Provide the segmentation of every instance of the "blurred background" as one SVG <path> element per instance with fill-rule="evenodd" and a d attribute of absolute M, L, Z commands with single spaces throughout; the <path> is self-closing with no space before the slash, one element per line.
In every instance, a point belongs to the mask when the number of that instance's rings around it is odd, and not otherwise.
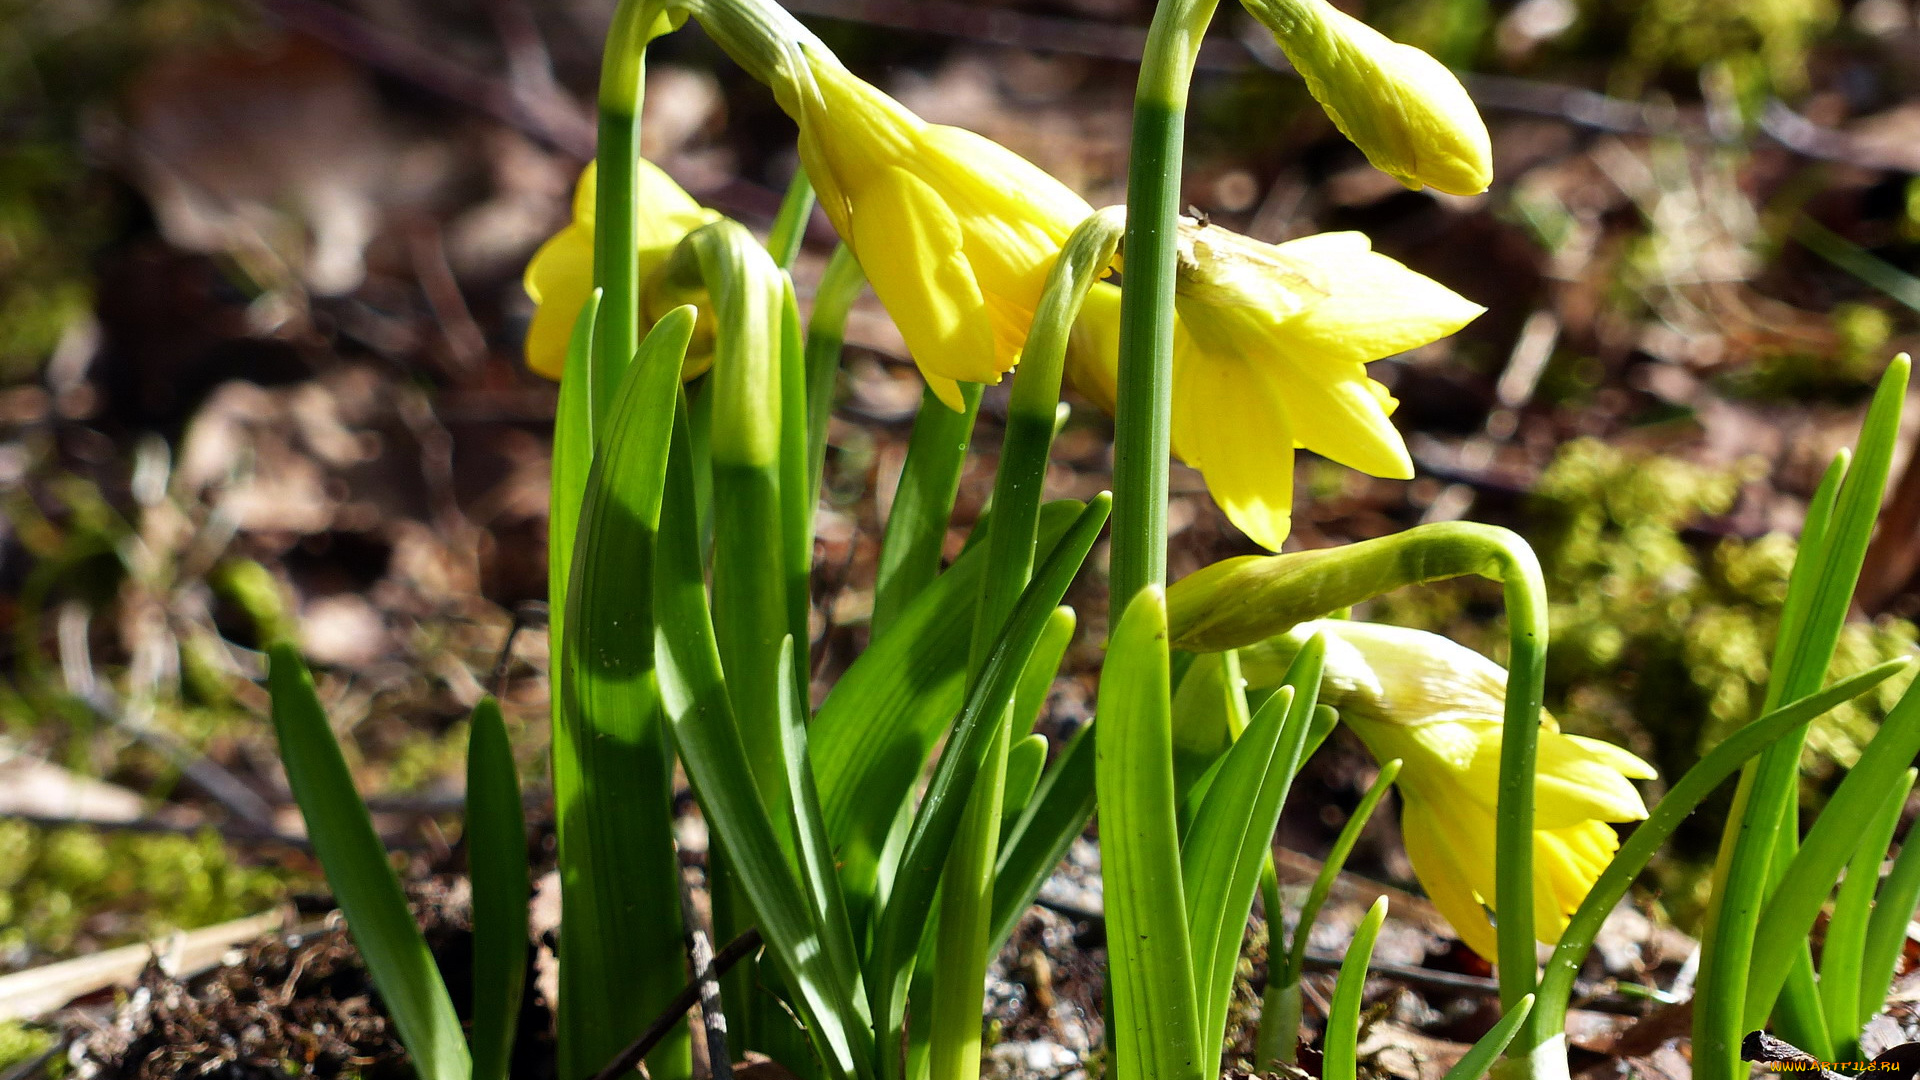
<path fill-rule="evenodd" d="M 380 824 L 422 873 L 454 868 L 465 713 L 498 680 L 531 789 L 545 789 L 544 537 L 553 386 L 524 370 L 519 347 L 531 309 L 519 278 L 534 248 L 566 221 L 572 184 L 593 149 L 592 90 L 612 0 L 0 0 L 0 636 L 0 972 L 236 916 L 318 889 L 265 720 L 257 643 L 284 628 L 299 634 Z M 1294 547 L 1347 543 L 1424 521 L 1469 518 L 1515 527 L 1539 548 L 1555 599 L 1550 705 L 1570 730 L 1618 739 L 1673 776 L 1756 709 L 1803 505 L 1831 454 L 1853 440 L 1870 386 L 1891 355 L 1920 338 L 1920 27 L 1912 0 L 1372 0 L 1348 10 L 1461 69 L 1494 134 L 1496 186 L 1475 199 L 1404 191 L 1337 135 L 1261 28 L 1223 4 L 1195 83 L 1184 198 L 1216 222 L 1268 241 L 1345 228 L 1490 309 L 1459 336 L 1371 368 L 1394 392 L 1419 479 L 1382 482 L 1302 454 Z M 1129 109 L 1148 0 L 800 0 L 792 6 L 852 67 L 928 118 L 1003 141 L 1102 205 L 1122 201 Z M 814 593 L 817 669 L 828 679 L 862 646 L 877 541 L 921 391 L 896 333 L 870 297 L 855 313 L 831 446 Z M 649 59 L 644 151 L 704 202 L 764 230 L 796 165 L 791 125 L 693 26 L 658 42 Z M 1903 451 L 1842 656 L 1856 670 L 1912 646 L 1920 607 L 1920 476 Z M 1320 852 L 1373 774 L 1357 744 L 1334 743 L 1283 823 L 1283 845 Z M 1386 597 L 1371 617 L 1444 631 L 1499 657 L 1498 592 L 1462 584 Z M 1654 922 L 1691 930 L 1719 815 L 1707 813 L 1647 881 L 1639 902 Z M 1208 501 L 1197 473 L 1175 469 L 1174 574 L 1253 549 Z M 1048 710 L 1054 732 L 1088 719 L 1105 607 L 1097 581 L 1080 586 L 1081 636 Z M 1108 421 L 1081 404 L 1057 447 L 1053 491 L 1082 497 L 1109 484 Z M 1890 684 L 1815 729 L 1809 805 L 1902 687 Z M 987 493 L 1005 391 L 989 393 L 953 536 L 955 549 Z M 1354 867 L 1390 884 L 1411 882 L 1390 815 L 1379 816 Z M 818 216 L 796 275 L 803 305 L 833 240 Z"/>

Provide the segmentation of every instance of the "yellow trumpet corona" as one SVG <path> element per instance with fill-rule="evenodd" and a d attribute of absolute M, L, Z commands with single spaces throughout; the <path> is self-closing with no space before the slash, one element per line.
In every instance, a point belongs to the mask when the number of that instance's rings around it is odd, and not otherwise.
<path fill-rule="evenodd" d="M 1051 265 L 1073 229 L 1093 211 L 1083 199 L 1050 175 L 999 144 L 963 129 L 927 123 L 884 93 L 845 70 L 824 48 L 802 42 L 805 76 L 789 73 L 795 84 L 775 90 L 800 127 L 800 154 L 824 211 L 862 266 L 876 294 L 899 328 L 916 363 L 939 398 L 955 410 L 962 408 L 957 381 L 993 384 L 1017 364 Z"/>
<path fill-rule="evenodd" d="M 1396 784 L 1402 797 L 1402 833 L 1412 867 L 1431 899 L 1471 949 L 1490 960 L 1497 954 L 1497 935 L 1488 916 L 1495 894 L 1496 798 L 1507 672 L 1489 659 L 1446 638 L 1418 630 L 1329 619 L 1302 625 L 1275 642 L 1302 643 L 1318 631 L 1327 641 L 1322 694 L 1379 761 L 1403 760 Z M 1544 712 L 1538 747 L 1534 844 L 1534 919 L 1538 940 L 1554 944 L 1618 847 L 1618 837 L 1609 823 L 1642 820 L 1648 812 L 1630 780 L 1654 778 L 1655 770 L 1632 753 L 1604 741 L 1564 734 Z"/>
<path fill-rule="evenodd" d="M 560 380 L 573 327 L 593 288 L 594 231 L 596 196 L 596 165 L 589 162 L 577 183 L 573 203 L 573 220 L 538 249 L 524 275 L 524 287 L 536 305 L 525 344 L 528 367 L 548 379 Z M 638 159 L 635 173 L 641 212 L 636 222 L 639 255 L 639 280 L 644 284 L 686 234 L 722 216 L 700 205 L 661 170 L 644 159 Z"/>
<path fill-rule="evenodd" d="M 1294 449 L 1299 446 L 1371 475 L 1404 479 L 1414 474 L 1403 440 L 1389 418 L 1397 403 L 1386 388 L 1366 375 L 1365 363 L 1451 335 L 1485 309 L 1372 249 L 1363 233 L 1327 233 L 1270 246 L 1216 227 L 1183 224 L 1176 302 L 1172 443 L 1175 455 L 1204 475 L 1210 491 L 1232 522 L 1258 544 L 1277 552 L 1290 531 Z M 1072 334 L 1067 371 L 1077 390 L 1111 413 L 1117 394 L 1119 289 L 1099 283 L 1090 294 Z"/>
<path fill-rule="evenodd" d="M 1426 185 L 1457 196 L 1485 192 L 1492 178 L 1490 139 L 1485 124 L 1464 87 L 1446 67 L 1419 48 L 1397 43 L 1323 0 L 1245 0 L 1245 7 L 1271 30 L 1310 90 L 1342 132 L 1364 152 L 1372 164 L 1416 191 Z"/>

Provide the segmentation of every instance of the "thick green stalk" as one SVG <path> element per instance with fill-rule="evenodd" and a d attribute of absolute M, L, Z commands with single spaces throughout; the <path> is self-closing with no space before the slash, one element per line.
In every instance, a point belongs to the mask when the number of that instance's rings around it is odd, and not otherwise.
<path fill-rule="evenodd" d="M 965 382 L 958 384 L 966 407 L 955 413 L 927 389 L 913 425 L 903 469 L 885 528 L 876 579 L 870 638 L 878 640 L 913 599 L 938 573 L 945 537 L 979 405 L 981 386 Z"/>
<path fill-rule="evenodd" d="M 620 0 L 606 42 L 598 98 L 598 151 L 593 283 L 603 294 L 595 335 L 592 396 L 596 421 L 602 419 L 640 342 L 637 219 L 640 211 L 635 173 L 639 153 L 645 50 L 661 11 L 657 0 Z"/>
<path fill-rule="evenodd" d="M 1200 43 L 1218 0 L 1160 0 L 1149 32 L 1136 91 L 1130 169 L 1115 429 L 1115 489 L 1110 588 L 1113 621 L 1141 588 L 1165 584 L 1167 491 L 1169 469 L 1177 225 L 1188 87 Z"/>
<path fill-rule="evenodd" d="M 970 677 L 977 678 L 1032 573 L 1036 555 L 1039 516 L 1071 328 L 1089 289 L 1110 263 L 1121 229 L 1115 214 L 1095 214 L 1071 235 L 1049 275 L 1012 389 L 987 531 L 988 559 L 975 618 L 969 667 Z M 999 721 L 943 874 L 941 911 L 935 943 L 935 963 L 941 977 L 934 986 L 929 1058 L 933 1080 L 975 1080 L 979 1075 L 983 987 L 991 939 L 994 884 L 1013 712 L 1011 707 Z"/>

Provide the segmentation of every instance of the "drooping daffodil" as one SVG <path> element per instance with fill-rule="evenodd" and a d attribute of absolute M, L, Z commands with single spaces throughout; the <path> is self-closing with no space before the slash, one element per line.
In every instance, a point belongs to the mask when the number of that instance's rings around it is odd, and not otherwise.
<path fill-rule="evenodd" d="M 593 289 L 594 227 L 596 212 L 596 166 L 589 162 L 577 182 L 573 203 L 573 220 L 541 246 L 526 269 L 523 286 L 536 305 L 525 345 L 528 368 L 555 381 L 561 377 L 574 324 Z M 635 223 L 639 252 L 639 281 L 644 285 L 688 233 L 721 217 L 720 213 L 701 206 L 660 169 L 644 159 L 636 159 L 635 175 L 641 212 Z M 700 373 L 698 368 L 689 370 L 689 376 Z"/>
<path fill-rule="evenodd" d="M 1258 544 L 1277 552 L 1290 531 L 1294 449 L 1300 446 L 1371 475 L 1405 480 L 1414 474 L 1404 442 L 1390 420 L 1396 399 L 1366 373 L 1366 363 L 1432 342 L 1459 329 L 1485 309 L 1374 250 L 1363 233 L 1326 233 L 1271 246 L 1211 225 L 1183 222 L 1176 289 L 1172 445 L 1175 455 L 1202 473 L 1212 494 L 1232 522 Z M 1068 357 L 1068 377 L 1080 392 L 1111 413 L 1116 399 L 1120 290 L 1102 283 L 1090 294 L 1075 327 Z"/>
<path fill-rule="evenodd" d="M 1494 927 L 1496 803 L 1507 671 L 1478 652 L 1425 631 L 1342 620 L 1305 622 L 1280 637 L 1240 651 L 1242 669 L 1251 684 L 1279 681 L 1292 654 L 1316 632 L 1326 637 L 1321 701 L 1332 705 L 1377 761 L 1402 760 L 1396 785 L 1402 800 L 1401 826 L 1407 855 L 1426 893 L 1470 948 L 1490 960 L 1498 951 Z M 1632 753 L 1605 741 L 1561 733 L 1553 719 L 1543 713 L 1538 746 L 1533 864 L 1535 933 L 1543 943 L 1555 943 L 1619 845 L 1612 823 L 1643 820 L 1648 814 L 1631 780 L 1655 777 L 1653 768 Z"/>
<path fill-rule="evenodd" d="M 1416 191 L 1426 185 L 1451 194 L 1472 195 L 1485 191 L 1492 180 L 1491 145 L 1485 124 L 1463 85 L 1444 65 L 1422 50 L 1393 41 L 1324 0 L 1242 0 L 1247 10 L 1268 27 L 1315 97 L 1339 129 L 1363 151 L 1373 165 Z"/>
<path fill-rule="evenodd" d="M 1093 209 L 1066 185 L 1002 145 L 964 129 L 927 123 L 900 103 L 846 69 L 827 47 L 777 5 L 756 0 L 707 0 L 686 6 L 725 50 L 771 90 L 799 128 L 799 154 L 826 216 L 857 259 L 929 385 L 947 406 L 963 408 L 957 382 L 995 383 L 1017 364 L 1050 268 L 1065 240 Z"/>

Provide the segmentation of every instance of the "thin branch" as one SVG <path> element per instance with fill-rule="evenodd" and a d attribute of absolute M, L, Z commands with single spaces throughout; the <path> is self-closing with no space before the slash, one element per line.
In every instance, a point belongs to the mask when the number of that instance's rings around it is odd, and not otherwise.
<path fill-rule="evenodd" d="M 701 997 L 702 987 L 698 980 L 687 984 L 641 1034 L 637 1039 L 594 1076 L 592 1080 L 616 1080 L 634 1069 L 640 1062 L 674 1027 Z M 761 946 L 762 939 L 757 928 L 750 928 L 731 941 L 714 956 L 711 968 L 713 977 L 717 978 Z"/>

